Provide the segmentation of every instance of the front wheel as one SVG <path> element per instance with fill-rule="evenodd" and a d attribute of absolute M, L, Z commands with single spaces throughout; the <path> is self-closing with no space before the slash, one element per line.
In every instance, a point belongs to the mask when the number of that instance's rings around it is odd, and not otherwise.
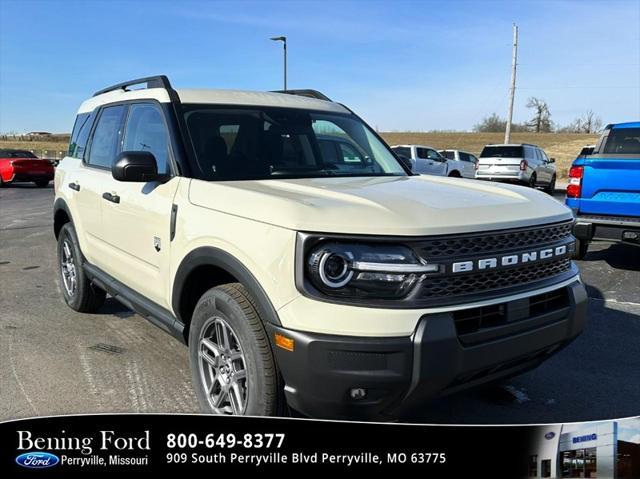
<path fill-rule="evenodd" d="M 190 359 L 195 389 L 201 408 L 206 412 L 216 414 L 274 416 L 283 414 L 285 404 L 279 375 L 268 338 L 253 299 L 244 286 L 237 282 L 212 288 L 201 297 L 196 306 L 190 326 L 189 339 Z"/>
<path fill-rule="evenodd" d="M 554 174 L 551 180 L 546 189 L 546 192 L 551 195 L 552 195 L 555 193 L 556 183 L 556 177 Z"/>

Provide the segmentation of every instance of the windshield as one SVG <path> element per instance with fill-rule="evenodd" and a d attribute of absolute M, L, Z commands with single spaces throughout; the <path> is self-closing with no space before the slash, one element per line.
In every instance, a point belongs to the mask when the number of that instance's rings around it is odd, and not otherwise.
<path fill-rule="evenodd" d="M 627 154 L 640 155 L 640 128 L 620 128 L 616 129 L 612 129 L 608 135 L 604 149 L 604 154 Z"/>
<path fill-rule="evenodd" d="M 20 150 L 0 150 L 0 157 L 3 158 L 38 158 L 34 154 L 28 151 Z"/>
<path fill-rule="evenodd" d="M 247 180 L 341 176 L 406 176 L 405 171 L 389 150 L 364 123 L 354 116 L 283 108 L 224 108 L 208 105 L 185 105 L 185 120 L 190 138 L 203 178 L 209 180 Z"/>
<path fill-rule="evenodd" d="M 481 157 L 495 157 L 518 158 L 523 158 L 523 148 L 520 146 L 487 146 L 482 150 Z"/>

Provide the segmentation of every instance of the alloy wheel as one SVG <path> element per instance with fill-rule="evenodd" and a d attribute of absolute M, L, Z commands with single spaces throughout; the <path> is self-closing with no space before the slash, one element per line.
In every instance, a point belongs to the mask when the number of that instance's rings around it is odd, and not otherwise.
<path fill-rule="evenodd" d="M 208 401 L 214 413 L 230 415 L 242 415 L 246 411 L 249 384 L 247 374 L 247 362 L 237 337 L 234 331 L 227 321 L 220 317 L 212 317 L 207 320 L 200 335 L 199 348 L 199 365 L 200 373 Z"/>
<path fill-rule="evenodd" d="M 77 274 L 76 267 L 71 246 L 68 240 L 64 239 L 62 246 L 62 252 L 60 261 L 63 283 L 68 296 L 73 297 L 75 294 L 77 286 Z"/>

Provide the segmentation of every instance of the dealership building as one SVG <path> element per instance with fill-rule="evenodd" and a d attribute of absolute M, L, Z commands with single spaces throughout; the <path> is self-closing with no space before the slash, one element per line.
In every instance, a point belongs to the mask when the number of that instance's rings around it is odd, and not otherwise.
<path fill-rule="evenodd" d="M 600 478 L 631 479 L 640 478 L 640 444 L 634 440 L 640 436 L 640 429 L 630 428 L 622 421 L 605 422 L 565 425 L 538 426 L 534 428 L 534 436 L 528 460 L 528 478 Z M 624 435 L 619 433 L 624 429 Z M 634 438 L 633 442 L 629 437 Z"/>

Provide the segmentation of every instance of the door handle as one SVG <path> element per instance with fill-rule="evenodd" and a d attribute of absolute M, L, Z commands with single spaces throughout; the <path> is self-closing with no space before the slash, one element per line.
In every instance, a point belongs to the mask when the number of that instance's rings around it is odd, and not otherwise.
<path fill-rule="evenodd" d="M 69 188 L 76 191 L 80 191 L 80 185 L 74 182 L 72 182 L 68 184 Z"/>
<path fill-rule="evenodd" d="M 108 192 L 104 192 L 106 193 L 103 193 L 102 198 L 108 201 L 115 203 L 120 203 L 120 198 L 118 195 L 112 194 Z"/>

